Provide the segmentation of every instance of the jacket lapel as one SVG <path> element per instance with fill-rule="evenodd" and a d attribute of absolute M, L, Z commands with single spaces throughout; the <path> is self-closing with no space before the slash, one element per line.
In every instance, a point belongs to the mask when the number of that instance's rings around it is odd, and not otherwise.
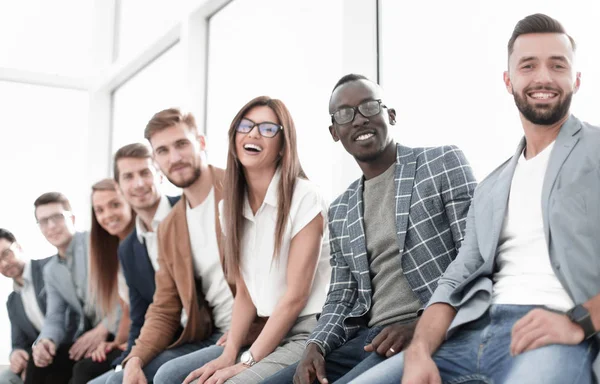
<path fill-rule="evenodd" d="M 133 254 L 135 262 L 136 267 L 139 271 L 139 276 L 148 277 L 153 277 L 150 279 L 144 279 L 151 288 L 151 294 L 153 294 L 156 288 L 154 278 L 155 272 L 151 262 L 146 248 L 143 244 L 138 241 L 136 228 L 134 228 L 133 236 L 134 236 L 132 244 Z"/>
<path fill-rule="evenodd" d="M 513 156 L 505 167 L 500 172 L 496 181 L 491 189 L 492 193 L 492 202 L 491 206 L 492 212 L 490 225 L 487 227 L 491 229 L 490 235 L 484 243 L 484 248 L 482 251 L 482 255 L 486 260 L 494 258 L 498 244 L 500 234 L 504 221 L 507 209 L 512 180 L 517 164 L 525 146 L 525 139 L 523 138 Z"/>
<path fill-rule="evenodd" d="M 44 284 L 42 266 L 39 261 L 35 260 L 31 260 L 31 270 L 34 290 L 38 305 L 43 314 L 47 313 L 46 312 L 46 294 Z"/>
<path fill-rule="evenodd" d="M 546 241 L 549 245 L 549 211 L 548 207 L 550 194 L 560 171 L 564 163 L 579 140 L 579 133 L 581 129 L 581 124 L 579 120 L 573 116 L 569 116 L 571 117 L 563 124 L 557 137 L 549 161 L 544 180 L 542 192 L 542 205 L 543 221 Z"/>
<path fill-rule="evenodd" d="M 357 271 L 360 275 L 363 283 L 364 289 L 371 289 L 370 278 L 368 273 L 369 269 L 369 264 L 367 256 L 365 236 L 363 212 L 364 208 L 363 201 L 363 194 L 364 180 L 361 176 L 356 189 L 349 197 L 348 226 L 349 238 L 354 260 L 353 261 Z"/>
<path fill-rule="evenodd" d="M 415 175 L 416 171 L 416 161 L 412 149 L 398 145 L 394 180 L 396 193 L 395 197 L 396 207 L 396 224 L 397 238 L 400 254 L 403 253 L 406 234 L 407 232 L 408 221 Z"/>
<path fill-rule="evenodd" d="M 183 285 L 187 288 L 186 294 L 187 302 L 183 304 L 185 308 L 191 308 L 193 300 L 195 297 L 195 292 L 194 271 L 191 250 L 191 245 L 189 235 L 186 212 L 187 206 L 187 200 L 183 194 L 180 201 L 172 210 L 177 210 L 173 221 L 174 227 L 173 232 L 181 236 L 181 240 L 176 242 L 177 254 L 173 261 L 174 263 L 173 268 L 179 270 L 175 275 L 185 277 L 187 280 L 187 284 Z"/>

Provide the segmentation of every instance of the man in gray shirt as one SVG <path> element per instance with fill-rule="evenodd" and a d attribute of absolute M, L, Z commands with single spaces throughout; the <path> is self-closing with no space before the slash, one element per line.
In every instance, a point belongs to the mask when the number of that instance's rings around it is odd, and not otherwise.
<path fill-rule="evenodd" d="M 109 331 L 105 323 L 100 323 L 96 317 L 95 310 L 88 297 L 87 273 L 88 267 L 88 233 L 75 232 L 75 219 L 71 211 L 71 206 L 68 200 L 63 194 L 56 192 L 42 194 L 35 202 L 35 217 L 44 236 L 59 251 L 46 265 L 43 272 L 47 295 L 47 306 L 46 317 L 39 336 L 32 349 L 33 359 L 29 360 L 26 372 L 26 383 L 67 383 L 71 377 L 72 368 L 76 361 L 95 350 L 99 344 L 107 338 Z M 67 325 L 74 321 L 77 325 L 75 331 L 77 338 L 73 344 L 73 333 L 69 333 Z"/>
<path fill-rule="evenodd" d="M 354 157 L 363 172 L 363 177 L 353 183 L 330 205 L 329 218 L 332 274 L 329 292 L 317 325 L 308 340 L 302 360 L 295 366 L 286 368 L 262 383 L 281 383 L 290 382 L 312 384 L 314 380 L 345 383 L 366 369 L 401 351 L 410 342 L 419 313 L 430 298 L 441 275 L 456 255 L 462 241 L 466 216 L 476 184 L 472 171 L 463 153 L 457 147 L 410 148 L 395 143 L 389 130 L 396 122 L 396 111 L 384 105 L 382 87 L 362 76 L 351 74 L 340 79 L 332 92 L 329 107 L 332 123 L 329 129 L 334 141 L 340 141 L 348 153 Z"/>

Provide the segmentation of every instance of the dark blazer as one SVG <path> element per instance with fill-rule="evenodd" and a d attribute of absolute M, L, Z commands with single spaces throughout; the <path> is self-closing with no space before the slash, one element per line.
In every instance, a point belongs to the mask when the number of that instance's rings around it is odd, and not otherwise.
<path fill-rule="evenodd" d="M 12 350 L 18 349 L 22 349 L 30 352 L 32 345 L 37 338 L 39 333 L 29 319 L 26 314 L 21 294 L 13 291 L 9 296 L 7 302 L 7 310 L 11 324 Z M 38 304 L 43 314 L 46 314 L 46 293 L 43 276 L 43 268 L 52 257 L 31 261 L 32 280 Z"/>
<path fill-rule="evenodd" d="M 121 356 L 113 361 L 113 365 L 118 365 L 129 353 L 139 335 L 141 329 L 144 323 L 147 309 L 152 302 L 156 286 L 155 283 L 155 271 L 150 260 L 145 244 L 140 243 L 137 234 L 137 230 L 134 226 L 132 233 L 119 245 L 118 254 L 122 269 L 124 275 L 129 289 L 130 309 L 130 315 L 131 323 L 128 340 L 128 346 Z M 172 197 L 167 196 L 169 203 L 173 206 L 180 200 L 180 196 Z"/>

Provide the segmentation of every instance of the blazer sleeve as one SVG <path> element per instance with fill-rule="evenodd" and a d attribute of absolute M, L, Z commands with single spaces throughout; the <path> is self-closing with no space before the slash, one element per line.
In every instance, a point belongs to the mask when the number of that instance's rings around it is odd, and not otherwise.
<path fill-rule="evenodd" d="M 137 339 L 128 356 L 123 361 L 124 365 L 131 357 L 139 357 L 145 365 L 169 346 L 180 325 L 180 320 L 182 305 L 174 278 L 169 264 L 165 259 L 166 250 L 164 234 L 163 235 L 165 221 L 159 227 L 157 234 L 159 257 L 158 256 L 159 269 L 155 274 L 156 291 L 153 297 L 153 303 L 149 305 L 144 324 Z"/>
<path fill-rule="evenodd" d="M 127 349 L 121 355 L 121 356 L 113 361 L 113 365 L 117 365 L 122 363 L 124 359 L 128 356 L 135 343 L 135 340 L 139 337 L 141 329 L 144 324 L 146 313 L 150 304 L 140 293 L 136 287 L 135 280 L 140 277 L 135 275 L 136 271 L 135 266 L 130 264 L 134 261 L 133 256 L 133 248 L 130 242 L 119 247 L 118 253 L 124 276 L 126 280 L 129 289 L 130 311 L 130 315 L 131 323 L 129 332 Z"/>
<path fill-rule="evenodd" d="M 16 317 L 14 305 L 17 304 L 13 301 L 19 300 L 18 294 L 16 292 L 12 292 L 10 295 L 6 305 L 9 318 L 11 325 L 11 332 L 12 350 L 11 352 L 17 349 L 22 349 L 28 351 L 31 349 L 31 345 L 36 340 L 32 340 L 22 328 L 20 325 L 20 321 Z"/>
<path fill-rule="evenodd" d="M 462 245 L 455 260 L 450 264 L 443 275 L 438 281 L 438 285 L 427 306 L 437 303 L 444 303 L 452 305 L 452 296 L 457 287 L 473 276 L 478 269 L 483 265 L 484 261 L 479 249 L 475 221 L 475 212 L 476 196 L 470 206 L 466 224 L 465 237 Z"/>
<path fill-rule="evenodd" d="M 444 170 L 442 178 L 442 187 L 441 196 L 449 222 L 455 246 L 457 250 L 461 247 L 464 238 L 467 219 L 467 215 L 475 190 L 477 183 L 470 165 L 463 152 L 457 146 L 444 146 L 443 164 Z"/>
<path fill-rule="evenodd" d="M 343 255 L 341 244 L 341 235 L 336 228 L 339 224 L 334 225 L 332 218 L 332 209 L 329 209 L 329 216 L 330 248 L 331 253 L 330 258 L 330 263 L 332 267 L 330 286 L 323 308 L 316 327 L 307 341 L 307 343 L 313 343 L 317 344 L 325 355 L 345 343 L 347 338 L 344 321 L 352 310 L 357 299 L 358 282 L 354 278 L 348 265 Z"/>
<path fill-rule="evenodd" d="M 65 324 L 68 324 L 66 315 L 70 305 L 65 301 L 58 288 L 55 284 L 55 280 L 52 275 L 55 267 L 55 262 L 50 262 L 44 268 L 43 273 L 47 296 L 47 304 L 46 317 L 41 331 L 37 340 L 44 339 L 50 339 L 58 346 L 62 344 L 65 338 L 66 334 Z"/>

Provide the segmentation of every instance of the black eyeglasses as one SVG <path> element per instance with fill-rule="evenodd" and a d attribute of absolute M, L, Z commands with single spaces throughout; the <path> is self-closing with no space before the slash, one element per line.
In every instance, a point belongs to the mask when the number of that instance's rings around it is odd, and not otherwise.
<path fill-rule="evenodd" d="M 382 99 L 377 100 L 372 100 L 366 101 L 362 103 L 355 107 L 346 107 L 342 108 L 331 114 L 332 120 L 336 123 L 341 125 L 349 123 L 353 121 L 355 117 L 356 111 L 366 118 L 372 117 L 380 113 L 382 108 L 388 108 L 382 104 Z"/>
<path fill-rule="evenodd" d="M 263 122 L 258 124 L 247 118 L 243 118 L 236 127 L 236 131 L 243 134 L 249 134 L 256 125 L 258 128 L 258 130 L 261 136 L 268 138 L 272 138 L 277 135 L 278 132 L 284 128 L 281 125 L 270 122 Z"/>

